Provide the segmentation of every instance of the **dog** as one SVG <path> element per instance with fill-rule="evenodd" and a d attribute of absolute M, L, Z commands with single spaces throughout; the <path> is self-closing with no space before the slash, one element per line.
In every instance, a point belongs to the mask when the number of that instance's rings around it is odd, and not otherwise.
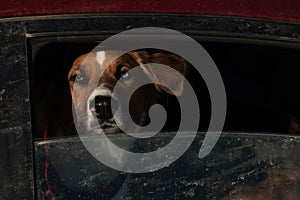
<path fill-rule="evenodd" d="M 121 78 L 130 80 L 135 77 L 130 77 L 130 70 L 140 65 L 144 66 L 148 63 L 157 63 L 166 65 L 178 71 L 184 77 L 188 70 L 188 63 L 182 58 L 174 54 L 168 52 L 143 50 L 130 52 L 126 53 L 110 63 L 108 63 L 111 57 L 116 56 L 118 52 L 110 50 L 111 51 L 101 51 L 88 53 L 80 56 L 75 60 L 69 72 L 68 77 L 71 94 L 77 123 L 86 131 L 96 131 L 100 128 L 106 133 L 118 132 L 120 130 L 116 123 L 116 121 L 113 117 L 111 101 L 120 107 L 120 100 L 112 96 L 114 87 Z M 162 71 L 160 75 L 163 79 L 170 81 L 175 90 L 171 91 L 165 87 L 158 84 L 147 84 L 136 90 L 132 96 L 129 105 L 130 114 L 132 119 L 137 125 L 142 126 L 147 125 L 150 121 L 148 114 L 149 108 L 155 104 L 160 104 L 166 107 L 171 96 L 177 95 L 181 95 L 183 90 L 183 80 L 173 80 L 167 72 Z M 122 113 L 115 116 L 122 126 L 126 126 L 127 119 L 123 117 Z M 154 76 L 149 68 L 144 67 L 144 75 L 152 80 Z M 170 116 L 175 116 L 174 111 Z M 167 122 L 165 127 L 170 126 Z M 96 88 L 90 87 L 88 86 L 97 86 Z M 100 73 L 102 76 L 98 77 Z M 171 124 L 177 124 L 173 122 Z M 171 121 L 169 116 L 169 121 Z"/>

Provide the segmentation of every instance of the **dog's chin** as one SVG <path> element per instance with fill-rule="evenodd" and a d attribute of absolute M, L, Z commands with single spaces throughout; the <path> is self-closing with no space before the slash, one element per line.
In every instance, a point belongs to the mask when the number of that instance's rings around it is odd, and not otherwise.
<path fill-rule="evenodd" d="M 113 133 L 118 133 L 120 132 L 120 128 L 117 125 L 113 119 L 109 119 L 109 120 L 102 121 L 104 120 L 98 120 L 91 123 L 88 126 L 89 133 L 99 134 L 102 133 L 108 134 Z"/>

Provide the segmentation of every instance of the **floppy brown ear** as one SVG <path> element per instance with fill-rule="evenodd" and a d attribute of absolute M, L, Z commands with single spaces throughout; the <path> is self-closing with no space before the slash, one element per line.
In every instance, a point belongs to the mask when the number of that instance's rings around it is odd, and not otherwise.
<path fill-rule="evenodd" d="M 179 77 L 174 77 L 170 75 L 170 70 L 162 68 L 159 72 L 159 79 L 169 82 L 173 91 L 173 92 L 169 89 L 163 86 L 156 84 L 155 85 L 155 86 L 158 91 L 164 91 L 170 94 L 178 96 L 182 95 L 183 91 L 184 76 L 187 74 L 188 68 L 188 63 L 182 58 L 174 54 L 167 52 L 160 52 L 142 51 L 139 51 L 135 52 L 130 52 L 131 56 L 143 67 L 143 69 L 147 75 L 153 82 L 157 82 L 157 75 L 155 75 L 149 66 L 147 68 L 147 63 L 153 63 L 162 64 L 170 67 L 176 70 L 181 74 L 184 75 Z"/>

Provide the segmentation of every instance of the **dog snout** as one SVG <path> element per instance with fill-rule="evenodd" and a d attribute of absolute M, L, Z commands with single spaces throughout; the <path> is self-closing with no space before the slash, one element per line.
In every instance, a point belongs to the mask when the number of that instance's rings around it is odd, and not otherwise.
<path fill-rule="evenodd" d="M 90 103 L 90 110 L 98 119 L 103 120 L 107 120 L 112 118 L 113 117 L 112 108 L 112 103 L 113 101 L 113 105 L 117 110 L 117 102 L 109 96 L 97 96 L 93 99 L 95 100 Z"/>

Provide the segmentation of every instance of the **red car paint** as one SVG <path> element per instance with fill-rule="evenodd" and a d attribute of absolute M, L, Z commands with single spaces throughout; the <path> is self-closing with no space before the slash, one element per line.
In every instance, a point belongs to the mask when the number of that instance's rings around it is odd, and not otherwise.
<path fill-rule="evenodd" d="M 63 0 L 33 0 L 27 1 L 23 0 L 7 0 L 0 3 L 0 17 L 32 16 L 39 15 L 68 14 L 93 13 L 166 13 L 189 14 L 214 15 L 247 17 L 256 18 L 261 18 L 287 21 L 300 22 L 300 0 L 263 0 L 265 1 L 257 0 L 185 0 L 147 0 L 143 1 L 123 0 Z"/>

